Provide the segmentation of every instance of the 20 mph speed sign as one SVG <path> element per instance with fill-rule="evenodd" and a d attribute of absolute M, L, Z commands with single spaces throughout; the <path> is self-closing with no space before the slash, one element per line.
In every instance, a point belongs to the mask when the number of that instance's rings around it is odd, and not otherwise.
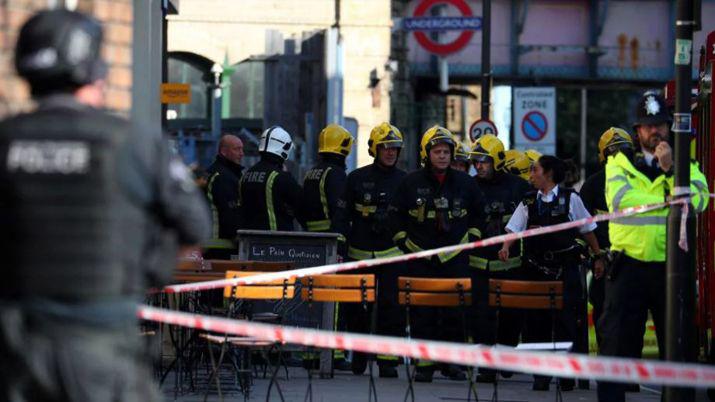
<path fill-rule="evenodd" d="M 470 127 L 469 131 L 471 140 L 475 141 L 484 135 L 489 134 L 497 135 L 497 129 L 494 123 L 487 119 L 481 119 L 474 122 Z"/>

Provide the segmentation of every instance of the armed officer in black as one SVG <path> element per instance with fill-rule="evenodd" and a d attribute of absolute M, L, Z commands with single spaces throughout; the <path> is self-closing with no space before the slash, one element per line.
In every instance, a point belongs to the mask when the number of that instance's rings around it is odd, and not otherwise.
<path fill-rule="evenodd" d="M 521 244 L 518 242 L 511 246 L 509 259 L 503 262 L 499 259 L 498 252 L 501 246 L 495 245 L 473 249 L 469 257 L 472 281 L 474 313 L 472 323 L 472 331 L 475 343 L 490 345 L 496 343 L 515 346 L 518 342 L 523 322 L 523 314 L 520 310 L 502 309 L 499 318 L 499 333 L 496 335 L 496 311 L 489 306 L 489 279 L 523 279 L 521 256 Z M 529 183 L 517 176 L 504 172 L 505 153 L 503 144 L 496 136 L 490 134 L 479 137 L 472 151 L 472 158 L 477 174 L 474 179 L 485 196 L 484 209 L 485 223 L 480 229 L 484 238 L 488 238 L 505 234 L 505 225 L 521 200 L 530 189 Z M 480 368 L 477 382 L 495 382 L 494 371 Z"/>
<path fill-rule="evenodd" d="M 194 184 L 188 169 L 171 155 L 159 132 L 148 131 L 98 109 L 104 106 L 104 81 L 106 67 L 100 57 L 102 29 L 98 22 L 82 14 L 64 10 L 42 11 L 28 20 L 19 33 L 15 62 L 18 73 L 29 82 L 37 107 L 34 111 L 7 119 L 0 124 L 0 219 L 5 237 L 0 242 L 0 253 L 4 258 L 0 288 L 0 400 L 6 401 L 158 401 L 161 397 L 143 363 L 145 359 L 137 334 L 136 309 L 148 286 L 162 286 L 171 276 L 178 246 L 194 245 L 208 237 L 210 222 L 205 202 Z"/>
<path fill-rule="evenodd" d="M 406 252 L 414 252 L 474 241 L 482 237 L 479 230 L 482 225 L 483 196 L 473 179 L 466 173 L 454 170 L 450 166 L 455 151 L 455 139 L 447 129 L 435 125 L 424 134 L 421 143 L 421 154 L 425 167 L 406 176 L 397 188 L 390 214 L 396 243 Z M 455 329 L 459 328 L 459 315 L 455 309 L 414 308 L 412 334 L 415 338 L 465 341 Z M 407 271 L 409 276 L 436 278 L 452 278 L 469 277 L 468 253 L 457 251 L 434 256 L 430 259 L 421 259 L 410 262 Z M 418 362 L 415 380 L 421 382 L 431 382 L 435 366 L 430 362 Z M 443 375 L 456 380 L 466 380 L 464 373 L 455 366 L 446 366 L 442 371 Z"/>
<path fill-rule="evenodd" d="M 282 127 L 274 126 L 264 131 L 259 142 L 260 161 L 255 165 L 246 171 L 240 182 L 239 214 L 241 218 L 241 229 L 284 231 L 295 231 L 294 219 L 298 219 L 301 223 L 300 207 L 302 200 L 302 189 L 291 175 L 283 169 L 284 163 L 287 159 L 292 147 L 292 138 Z"/>
<path fill-rule="evenodd" d="M 394 245 L 388 223 L 388 208 L 395 195 L 395 191 L 406 173 L 396 166 L 403 144 L 403 137 L 398 128 L 385 122 L 373 128 L 368 143 L 368 152 L 374 159 L 374 163 L 355 170 L 348 175 L 345 190 L 337 204 L 336 213 L 333 222 L 333 231 L 342 235 L 339 241 L 339 254 L 351 260 L 359 260 L 394 256 L 403 253 Z M 404 317 L 397 303 L 397 278 L 403 270 L 404 264 L 392 264 L 378 267 L 374 271 L 378 279 L 378 315 L 377 330 L 378 334 L 398 336 L 402 334 Z M 362 332 L 369 328 L 369 315 L 357 313 L 361 306 L 351 305 L 341 306 L 348 330 Z M 393 378 L 397 376 L 396 366 L 398 362 L 398 357 L 378 354 L 377 360 L 381 377 Z M 363 373 L 366 363 L 363 354 L 353 353 L 352 372 Z"/>
<path fill-rule="evenodd" d="M 317 165 L 312 168 L 306 173 L 303 184 L 304 200 L 305 200 L 303 209 L 307 230 L 313 232 L 326 232 L 330 230 L 332 219 L 335 213 L 338 200 L 344 191 L 346 179 L 346 157 L 350 154 L 354 140 L 351 134 L 344 128 L 336 124 L 331 124 L 324 128 L 319 135 L 318 153 L 320 160 Z"/>
<path fill-rule="evenodd" d="M 582 249 L 576 241 L 580 234 L 595 254 L 600 254 L 600 248 L 593 232 L 596 228 L 596 224 L 592 223 L 577 228 L 531 237 L 524 239 L 523 267 L 526 278 L 535 281 L 549 281 L 560 280 L 564 282 L 563 307 L 555 324 L 555 339 L 552 339 L 551 311 L 532 311 L 526 317 L 526 324 L 523 339 L 528 342 L 574 341 L 576 337 L 576 319 L 583 289 L 578 266 Z M 532 166 L 531 181 L 537 191 L 529 191 L 519 205 L 506 226 L 507 232 L 519 232 L 527 229 L 550 226 L 590 217 L 577 193 L 559 185 L 564 180 L 565 167 L 562 161 L 554 156 L 544 155 Z M 548 390 L 551 377 L 535 376 L 533 390 Z M 502 261 L 507 261 L 514 241 L 507 241 L 503 245 L 498 255 Z M 563 390 L 572 390 L 575 384 L 573 380 L 562 380 L 559 384 Z M 604 261 L 600 260 L 596 263 L 602 272 Z"/>

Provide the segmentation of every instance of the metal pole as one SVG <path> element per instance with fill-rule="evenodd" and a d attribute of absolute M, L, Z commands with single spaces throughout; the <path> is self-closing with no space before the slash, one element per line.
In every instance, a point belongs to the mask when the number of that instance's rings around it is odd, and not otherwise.
<path fill-rule="evenodd" d="M 490 111 L 490 97 L 491 65 L 490 61 L 491 13 L 491 0 L 484 0 L 482 4 L 482 73 L 481 90 L 482 94 L 481 115 L 481 119 L 489 119 Z"/>
<path fill-rule="evenodd" d="M 695 318 L 695 289 L 693 253 L 682 250 L 678 245 L 682 206 L 678 205 L 671 206 L 668 218 L 666 291 L 665 344 L 665 357 L 667 361 L 690 362 L 695 361 L 696 349 L 694 341 L 696 337 L 694 322 Z M 675 194 L 680 189 L 688 189 L 690 185 L 689 162 L 689 141 L 691 136 L 690 121 L 690 111 L 692 78 L 693 0 L 678 0 L 677 5 L 675 59 L 676 85 L 676 96 L 674 120 L 672 129 L 675 142 L 674 156 Z M 666 387 L 664 395 L 667 402 L 693 401 L 695 397 L 694 389 Z M 691 204 L 687 221 L 689 250 L 693 250 L 694 228 L 694 216 Z"/>
<path fill-rule="evenodd" d="M 584 86 L 581 90 L 581 116 L 580 149 L 581 181 L 585 180 L 586 176 L 586 165 L 587 149 L 586 145 L 587 137 L 587 90 Z"/>

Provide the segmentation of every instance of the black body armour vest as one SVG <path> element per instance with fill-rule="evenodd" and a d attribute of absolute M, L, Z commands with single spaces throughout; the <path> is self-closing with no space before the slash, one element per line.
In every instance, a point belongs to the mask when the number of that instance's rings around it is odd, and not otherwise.
<path fill-rule="evenodd" d="M 530 237 L 524 239 L 524 254 L 528 259 L 550 268 L 558 268 L 571 263 L 577 253 L 575 249 L 578 230 L 574 228 L 553 233 Z M 549 203 L 542 201 L 535 191 L 528 192 L 523 201 L 528 208 L 528 214 L 527 229 L 549 226 L 569 222 L 569 211 L 570 197 L 574 190 L 559 187 L 557 196 Z"/>
<path fill-rule="evenodd" d="M 129 123 L 104 113 L 88 108 L 53 106 L 15 117 L 0 123 L 0 220 L 4 234 L 0 240 L 0 254 L 4 260 L 1 265 L 0 293 L 4 299 L 42 298 L 71 302 L 116 299 L 126 287 L 129 273 L 123 268 L 122 253 L 135 253 L 135 250 L 122 250 L 120 224 L 124 205 L 119 188 L 118 148 L 122 139 L 128 138 Z"/>

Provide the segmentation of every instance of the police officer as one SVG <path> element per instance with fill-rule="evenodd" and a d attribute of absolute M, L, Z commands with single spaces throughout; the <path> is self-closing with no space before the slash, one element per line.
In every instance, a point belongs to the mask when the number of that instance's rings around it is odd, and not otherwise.
<path fill-rule="evenodd" d="M 204 258 L 213 258 L 230 259 L 230 255 L 235 249 L 234 239 L 239 228 L 238 203 L 238 194 L 239 182 L 242 175 L 243 168 L 240 164 L 244 154 L 244 148 L 242 140 L 233 134 L 225 134 L 220 138 L 218 153 L 215 160 L 207 170 L 208 180 L 206 188 L 206 193 L 211 209 L 213 221 L 212 239 L 204 245 Z"/>
<path fill-rule="evenodd" d="M 506 172 L 519 177 L 528 182 L 530 176 L 531 160 L 521 151 L 512 149 L 504 152 L 504 159 L 503 170 Z"/>
<path fill-rule="evenodd" d="M 319 163 L 306 173 L 303 184 L 305 204 L 304 212 L 307 230 L 313 232 L 325 232 L 330 230 L 332 218 L 335 214 L 337 201 L 344 191 L 346 176 L 346 157 L 350 154 L 354 140 L 351 134 L 344 128 L 336 124 L 330 124 L 319 133 Z"/>
<path fill-rule="evenodd" d="M 465 173 L 469 173 L 470 165 L 471 163 L 469 150 L 455 137 L 456 149 L 454 158 L 451 164 L 452 169 L 464 172 Z"/>
<path fill-rule="evenodd" d="M 240 182 L 239 190 L 240 198 L 239 214 L 241 218 L 241 228 L 254 230 L 291 231 L 295 230 L 294 222 L 296 218 L 302 223 L 300 206 L 302 201 L 302 189 L 291 175 L 284 170 L 284 163 L 287 159 L 292 148 L 293 143 L 290 135 L 282 128 L 278 126 L 272 126 L 263 132 L 259 144 L 260 161 L 255 165 L 246 171 Z"/>
<path fill-rule="evenodd" d="M 387 220 L 388 208 L 402 179 L 407 174 L 396 166 L 403 144 L 403 136 L 398 128 L 385 121 L 372 129 L 368 143 L 368 152 L 374 159 L 374 163 L 355 170 L 348 175 L 345 190 L 337 204 L 336 212 L 333 221 L 333 231 L 341 234 L 339 250 L 341 254 L 351 260 L 359 260 L 394 256 L 403 254 L 393 243 Z M 378 314 L 377 333 L 385 335 L 400 336 L 403 332 L 403 316 L 397 304 L 397 278 L 402 270 L 403 264 L 393 264 L 385 266 L 381 266 L 375 270 L 378 280 Z M 347 318 L 347 326 L 350 331 L 366 332 L 369 327 L 368 315 L 360 313 L 361 306 L 347 304 L 341 307 L 341 317 Z M 378 354 L 377 359 L 380 378 L 394 378 L 398 375 L 396 369 L 398 357 Z M 352 363 L 353 372 L 359 374 L 365 371 L 366 365 L 365 355 L 354 352 Z"/>
<path fill-rule="evenodd" d="M 594 254 L 600 255 L 600 249 L 593 232 L 596 228 L 596 224 L 589 224 L 581 227 L 524 239 L 523 264 L 527 278 L 538 281 L 549 280 L 561 280 L 564 284 L 564 306 L 555 325 L 556 340 L 575 341 L 577 329 L 577 318 L 583 291 L 579 268 L 580 248 L 576 241 L 580 234 L 588 244 Z M 562 161 L 554 156 L 544 155 L 532 166 L 531 182 L 537 190 L 528 192 L 520 203 L 506 226 L 508 232 L 519 232 L 526 229 L 549 226 L 590 217 L 577 193 L 572 190 L 561 186 L 565 176 L 565 167 Z M 540 342 L 551 341 L 551 313 L 547 311 L 530 312 L 526 317 L 524 340 L 530 342 Z M 535 376 L 533 390 L 549 390 L 550 377 Z M 504 243 L 499 253 L 500 260 L 507 262 L 511 254 L 512 240 Z M 573 380 L 562 379 L 559 386 L 564 390 L 572 390 L 575 384 Z M 603 268 L 603 261 L 599 259 L 596 263 L 600 272 Z"/>
<path fill-rule="evenodd" d="M 79 13 L 63 10 L 41 11 L 26 21 L 19 34 L 15 55 L 16 70 L 29 84 L 37 106 L 33 111 L 0 122 L 0 215 L 3 237 L 0 242 L 0 253 L 4 258 L 0 288 L 0 399 L 6 401 L 144 401 L 162 398 L 143 364 L 143 351 L 137 335 L 136 304 L 143 296 L 148 285 L 159 286 L 170 277 L 176 259 L 148 264 L 172 250 L 153 247 L 157 242 L 172 247 L 194 245 L 208 237 L 210 222 L 207 207 L 183 163 L 172 159 L 169 149 L 159 133 L 140 129 L 124 119 L 103 112 L 106 66 L 100 57 L 103 32 L 98 21 Z"/>
<path fill-rule="evenodd" d="M 476 343 L 492 345 L 496 342 L 514 346 L 518 344 L 522 323 L 521 311 L 506 309 L 501 312 L 499 326 L 499 335 L 496 334 L 496 314 L 494 309 L 490 308 L 488 299 L 489 279 L 524 279 L 521 270 L 520 243 L 515 243 L 510 250 L 510 257 L 505 263 L 500 260 L 498 254 L 500 245 L 477 248 L 472 251 L 469 257 L 471 272 L 474 306 L 474 317 L 472 331 Z M 519 203 L 530 189 L 529 183 L 519 177 L 505 172 L 506 164 L 504 145 L 496 136 L 489 134 L 481 137 L 477 140 L 472 151 L 472 158 L 477 174 L 474 179 L 484 194 L 484 225 L 479 228 L 485 238 L 501 235 L 505 233 L 504 227 Z M 495 373 L 491 370 L 481 369 L 477 378 L 477 382 L 495 382 Z M 521 157 L 528 163 L 526 157 Z"/>
<path fill-rule="evenodd" d="M 634 351 L 642 346 L 645 323 L 649 310 L 656 327 L 656 334 L 661 358 L 664 351 L 663 332 L 665 305 L 666 222 L 668 209 L 659 210 L 609 222 L 609 236 L 614 259 L 606 275 L 605 300 L 599 323 L 601 334 L 601 354 L 608 356 L 630 357 Z M 631 156 L 628 148 L 608 157 L 605 176 L 606 201 L 610 211 L 646 204 L 661 202 L 673 192 L 673 165 L 672 150 L 668 142 L 670 117 L 662 97 L 648 92 L 639 102 L 636 109 L 637 120 L 635 126 L 643 157 Z M 691 162 L 690 172 L 692 204 L 696 212 L 702 212 L 708 205 L 708 188 L 706 180 L 695 162 Z M 616 383 L 598 382 L 598 401 L 625 401 L 625 385 Z"/>
<path fill-rule="evenodd" d="M 403 179 L 396 191 L 391 213 L 395 241 L 405 252 L 414 252 L 473 241 L 481 237 L 479 229 L 482 225 L 483 196 L 473 179 L 465 173 L 450 168 L 456 146 L 454 138 L 448 130 L 438 125 L 425 131 L 421 141 L 421 152 L 424 168 L 409 174 Z M 464 341 L 456 332 L 459 316 L 455 309 L 424 308 L 414 308 L 412 334 L 415 338 Z M 409 276 L 428 277 L 465 277 L 469 275 L 467 253 L 457 251 L 438 255 L 432 258 L 412 261 L 407 269 Z M 435 368 L 432 362 L 418 362 L 415 380 L 419 382 L 431 382 Z M 449 365 L 442 369 L 442 374 L 454 380 L 463 380 L 467 378 L 458 367 Z"/>

